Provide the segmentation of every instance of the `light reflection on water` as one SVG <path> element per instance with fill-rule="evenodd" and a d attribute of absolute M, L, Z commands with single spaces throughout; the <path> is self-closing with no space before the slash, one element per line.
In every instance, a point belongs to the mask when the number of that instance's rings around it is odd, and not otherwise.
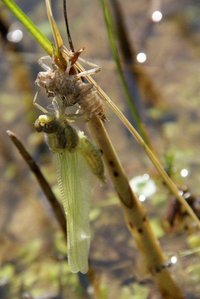
<path fill-rule="evenodd" d="M 14 30 L 10 30 L 7 35 L 8 42 L 9 41 L 14 43 L 18 43 L 22 41 L 23 35 L 23 31 L 19 29 L 12 29 Z"/>
<path fill-rule="evenodd" d="M 160 22 L 162 20 L 163 16 L 161 11 L 156 10 L 156 11 L 153 12 L 151 18 L 152 16 L 152 21 L 156 23 Z"/>
<path fill-rule="evenodd" d="M 130 181 L 130 185 L 135 193 L 139 196 L 139 200 L 142 202 L 151 197 L 156 191 L 156 187 L 155 183 L 150 177 L 148 174 L 144 174 L 139 176 L 133 177 Z"/>
<path fill-rule="evenodd" d="M 137 54 L 136 58 L 139 63 L 143 63 L 146 62 L 147 58 L 147 57 L 146 53 L 142 52 L 141 52 Z"/>

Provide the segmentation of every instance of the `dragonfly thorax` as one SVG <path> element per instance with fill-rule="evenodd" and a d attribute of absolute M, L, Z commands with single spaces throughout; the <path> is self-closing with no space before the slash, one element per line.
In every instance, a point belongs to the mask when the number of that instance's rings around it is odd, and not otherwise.
<path fill-rule="evenodd" d="M 79 140 L 78 134 L 76 130 L 66 122 L 62 122 L 56 119 L 56 117 L 49 115 L 45 114 L 47 115 L 40 115 L 37 120 L 36 120 L 34 125 L 37 131 L 46 133 L 46 136 L 49 147 L 53 152 L 62 151 L 66 149 L 71 152 L 73 152 L 76 148 L 78 146 Z"/>

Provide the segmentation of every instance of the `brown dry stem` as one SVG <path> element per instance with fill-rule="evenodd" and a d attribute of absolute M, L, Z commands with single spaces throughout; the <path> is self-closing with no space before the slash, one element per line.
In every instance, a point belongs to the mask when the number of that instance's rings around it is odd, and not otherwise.
<path fill-rule="evenodd" d="M 51 207 L 60 226 L 64 234 L 65 236 L 66 234 L 66 222 L 64 213 L 57 199 L 51 189 L 48 183 L 42 173 L 38 165 L 37 164 L 28 152 L 22 143 L 16 135 L 12 132 L 8 130 L 7 133 L 13 143 L 17 148 L 19 152 L 25 161 L 36 178 L 48 201 Z"/>
<path fill-rule="evenodd" d="M 138 248 L 143 256 L 146 268 L 153 277 L 163 297 L 163 298 L 174 299 L 184 299 L 182 292 L 172 277 L 168 269 L 164 265 L 166 261 L 165 257 L 160 247 L 160 245 L 153 232 L 145 211 L 138 199 L 131 189 L 123 168 L 112 145 L 108 135 L 101 121 L 97 117 L 93 117 L 89 123 L 90 130 L 93 136 L 103 153 L 103 158 L 108 170 L 114 186 L 119 197 L 124 214 L 127 225 L 136 243 Z"/>

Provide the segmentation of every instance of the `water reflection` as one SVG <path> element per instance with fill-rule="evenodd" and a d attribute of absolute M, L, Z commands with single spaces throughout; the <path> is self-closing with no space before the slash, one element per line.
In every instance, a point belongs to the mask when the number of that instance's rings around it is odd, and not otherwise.
<path fill-rule="evenodd" d="M 21 29 L 17 28 L 14 26 L 12 26 L 7 35 L 7 40 L 10 42 L 15 43 L 19 43 L 23 38 L 23 31 Z"/>
<path fill-rule="evenodd" d="M 130 180 L 130 185 L 133 190 L 138 196 L 140 201 L 143 202 L 151 196 L 156 192 L 156 186 L 154 182 L 150 177 L 148 174 L 143 174 L 143 175 L 135 177 Z"/>
<path fill-rule="evenodd" d="M 147 60 L 147 56 L 146 53 L 142 52 L 141 52 L 137 54 L 136 59 L 139 63 L 143 63 Z"/>
<path fill-rule="evenodd" d="M 158 10 L 157 10 L 153 12 L 151 17 L 153 22 L 157 23 L 161 21 L 163 17 L 162 12 Z"/>
<path fill-rule="evenodd" d="M 182 170 L 181 168 L 180 175 L 183 177 L 187 177 L 189 173 L 188 169 L 184 168 Z"/>
<path fill-rule="evenodd" d="M 170 259 L 170 261 L 172 265 L 176 264 L 178 260 L 176 256 L 172 256 Z"/>

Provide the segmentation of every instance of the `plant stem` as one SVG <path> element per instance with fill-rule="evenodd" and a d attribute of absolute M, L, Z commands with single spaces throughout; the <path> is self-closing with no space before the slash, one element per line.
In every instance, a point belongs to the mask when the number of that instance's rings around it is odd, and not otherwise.
<path fill-rule="evenodd" d="M 7 133 L 13 143 L 16 147 L 23 158 L 36 178 L 47 199 L 58 222 L 64 234 L 65 236 L 66 234 L 66 222 L 64 212 L 59 203 L 57 199 L 51 189 L 48 183 L 42 173 L 39 167 L 17 136 L 12 132 L 8 130 Z"/>
<path fill-rule="evenodd" d="M 183 299 L 184 297 L 181 291 L 172 277 L 168 269 L 162 266 L 166 263 L 164 255 L 156 238 L 152 230 L 145 211 L 138 199 L 131 189 L 123 168 L 112 145 L 108 135 L 101 121 L 94 116 L 88 124 L 93 136 L 103 153 L 103 157 L 116 191 L 119 197 L 123 210 L 126 222 L 129 229 L 137 245 L 137 246 L 144 258 L 144 262 L 147 270 L 151 273 L 164 298 L 179 299 Z"/>
<path fill-rule="evenodd" d="M 139 129 L 142 122 L 139 114 L 137 108 L 134 103 L 125 79 L 120 61 L 119 55 L 116 43 L 116 40 L 113 22 L 111 15 L 105 0 L 100 0 L 100 2 L 102 6 L 103 13 L 107 31 L 109 41 L 112 52 L 112 55 L 116 65 L 117 71 L 119 75 L 127 100 L 127 102 L 132 113 L 135 121 Z M 141 131 L 140 129 L 140 133 L 142 133 Z"/>
<path fill-rule="evenodd" d="M 100 4 L 101 3 L 105 21 L 108 37 L 110 45 L 112 52 L 113 58 L 115 62 L 118 74 L 127 100 L 128 105 L 141 135 L 144 139 L 150 146 L 150 140 L 148 134 L 145 127 L 143 123 L 137 107 L 135 104 L 125 78 L 118 51 L 116 41 L 116 35 L 115 33 L 114 26 L 111 14 L 109 10 L 108 5 L 105 0 L 100 0 Z"/>

